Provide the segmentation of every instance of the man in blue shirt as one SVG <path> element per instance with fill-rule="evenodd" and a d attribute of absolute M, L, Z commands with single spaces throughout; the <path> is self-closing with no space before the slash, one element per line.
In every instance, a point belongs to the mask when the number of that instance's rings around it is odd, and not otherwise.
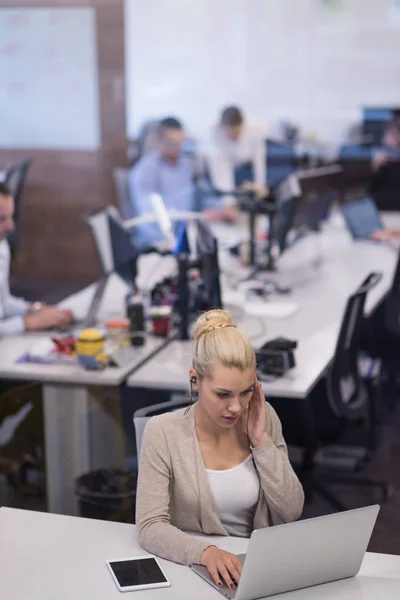
<path fill-rule="evenodd" d="M 235 221 L 237 217 L 237 210 L 231 206 L 225 206 L 219 201 L 208 201 L 208 208 L 197 196 L 194 182 L 197 175 L 197 167 L 195 158 L 184 153 L 182 148 L 185 140 L 185 135 L 182 125 L 177 119 L 170 117 L 160 121 L 157 135 L 156 150 L 142 157 L 131 171 L 129 182 L 130 192 L 136 215 L 140 216 L 153 213 L 150 198 L 151 193 L 158 193 L 162 196 L 167 209 L 174 209 L 178 211 L 191 212 L 203 210 L 205 219 L 217 221 Z M 155 223 L 148 223 L 136 228 L 134 235 L 139 246 L 148 246 L 160 240 L 162 236 L 159 226 Z"/>

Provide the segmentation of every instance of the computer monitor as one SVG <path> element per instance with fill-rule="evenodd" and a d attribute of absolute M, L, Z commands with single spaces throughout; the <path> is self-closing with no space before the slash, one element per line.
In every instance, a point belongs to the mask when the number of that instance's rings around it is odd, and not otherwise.
<path fill-rule="evenodd" d="M 102 276 L 97 283 L 95 291 L 85 317 L 81 323 L 82 327 L 91 327 L 95 325 L 100 307 L 112 273 L 116 273 L 128 284 L 130 288 L 135 289 L 135 282 L 137 274 L 137 261 L 138 253 L 132 242 L 128 231 L 124 228 L 122 220 L 116 208 L 111 206 L 86 216 L 86 221 L 90 228 L 95 241 L 102 272 Z"/>
<path fill-rule="evenodd" d="M 382 139 L 387 123 L 392 120 L 394 112 L 400 110 L 400 107 L 363 107 L 363 134 L 367 141 L 373 145 L 379 145 L 382 143 Z"/>
<path fill-rule="evenodd" d="M 322 222 L 326 219 L 335 200 L 335 193 L 340 184 L 340 176 L 343 170 L 339 164 L 313 169 L 304 170 L 290 176 L 286 182 L 280 186 L 273 234 L 278 244 L 281 253 L 290 245 L 290 236 L 294 242 L 309 231 L 318 231 Z"/>
<path fill-rule="evenodd" d="M 176 237 L 173 230 L 172 220 L 171 219 L 161 194 L 155 193 L 150 194 L 150 201 L 154 215 L 162 233 L 166 241 L 173 247 L 175 246 L 176 242 Z"/>
<path fill-rule="evenodd" d="M 132 242 L 130 234 L 124 227 L 123 222 L 119 213 L 115 207 L 109 206 L 85 218 L 91 229 L 99 256 L 104 277 L 112 273 L 116 273 L 131 286 L 134 287 L 137 274 L 137 264 L 138 252 Z"/>
<path fill-rule="evenodd" d="M 266 144 L 267 164 L 267 174 L 268 186 L 271 188 L 279 184 L 283 181 L 297 169 L 297 159 L 294 146 L 273 140 L 267 140 Z"/>
<path fill-rule="evenodd" d="M 178 290 L 176 307 L 179 317 L 178 334 L 181 340 L 189 340 L 189 325 L 191 318 L 196 312 L 206 310 L 210 308 L 222 308 L 222 303 L 220 283 L 220 273 L 218 257 L 218 245 L 207 224 L 200 220 L 183 225 L 179 234 L 177 247 L 175 252 L 178 264 Z M 199 280 L 191 278 L 189 274 L 194 269 L 198 269 L 200 276 Z"/>
<path fill-rule="evenodd" d="M 210 308 L 222 308 L 222 300 L 220 282 L 220 272 L 218 256 L 218 242 L 205 222 L 198 220 L 196 223 L 196 248 L 200 274 L 202 280 L 209 299 Z"/>

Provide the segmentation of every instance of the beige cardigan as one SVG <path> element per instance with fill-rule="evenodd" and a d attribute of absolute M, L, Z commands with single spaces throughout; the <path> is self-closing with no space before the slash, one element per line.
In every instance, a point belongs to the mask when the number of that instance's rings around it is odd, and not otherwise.
<path fill-rule="evenodd" d="M 146 426 L 142 443 L 137 492 L 136 519 L 140 543 L 147 551 L 160 557 L 187 565 L 198 564 L 202 553 L 210 544 L 184 533 L 189 532 L 224 536 L 228 535 L 220 520 L 207 476 L 195 428 L 194 407 L 185 416 L 184 409 L 153 417 Z M 260 481 L 260 495 L 254 519 L 254 529 L 265 528 L 278 519 L 284 522 L 294 521 L 301 515 L 304 501 L 303 489 L 289 462 L 280 422 L 273 408 L 267 402 L 267 429 L 270 440 L 264 445 L 251 450 Z"/>

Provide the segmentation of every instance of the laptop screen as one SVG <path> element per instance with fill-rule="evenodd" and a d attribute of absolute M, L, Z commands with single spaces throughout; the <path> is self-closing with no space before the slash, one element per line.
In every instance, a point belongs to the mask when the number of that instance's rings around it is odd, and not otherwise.
<path fill-rule="evenodd" d="M 371 198 L 366 197 L 361 199 L 342 204 L 341 209 L 347 226 L 354 239 L 366 239 L 370 238 L 373 232 L 383 228 L 382 222 L 380 218 L 379 213 L 374 202 Z"/>

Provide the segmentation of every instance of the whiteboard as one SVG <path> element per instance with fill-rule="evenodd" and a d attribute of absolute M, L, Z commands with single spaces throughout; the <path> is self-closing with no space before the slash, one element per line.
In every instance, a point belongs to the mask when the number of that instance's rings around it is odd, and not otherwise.
<path fill-rule="evenodd" d="M 341 141 L 350 126 L 361 120 L 361 108 L 365 105 L 398 105 L 400 100 L 400 35 L 393 23 L 393 5 L 397 0 L 147 0 L 125 0 L 127 109 L 127 135 L 133 137 L 144 120 L 172 114 L 182 118 L 191 134 L 200 137 L 206 133 L 225 104 L 237 104 L 250 114 L 267 122 L 272 128 L 282 120 L 290 120 L 301 127 L 306 136 L 335 143 Z"/>
<path fill-rule="evenodd" d="M 20 9 L 0 9 L 0 147 L 8 149 L 15 148 L 97 150 L 100 146 L 99 102 L 96 29 L 94 8 L 26 8 Z"/>

